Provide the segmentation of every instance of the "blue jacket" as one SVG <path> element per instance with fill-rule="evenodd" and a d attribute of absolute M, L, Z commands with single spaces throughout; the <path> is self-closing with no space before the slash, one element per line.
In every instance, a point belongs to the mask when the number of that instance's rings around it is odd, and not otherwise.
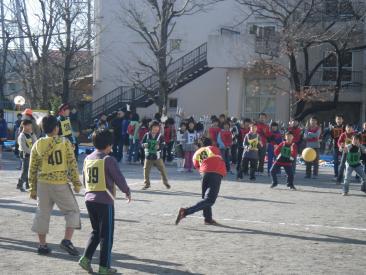
<path fill-rule="evenodd" d="M 126 119 L 123 119 L 122 124 L 122 128 L 121 130 L 122 136 L 128 135 L 127 131 L 128 129 L 129 123 L 130 125 L 130 120 Z"/>

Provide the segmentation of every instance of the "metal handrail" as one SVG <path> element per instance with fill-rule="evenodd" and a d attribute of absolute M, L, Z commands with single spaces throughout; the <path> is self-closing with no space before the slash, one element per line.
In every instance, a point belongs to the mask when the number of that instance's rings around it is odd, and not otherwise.
<path fill-rule="evenodd" d="M 122 103 L 126 103 L 146 97 L 146 89 L 151 90 L 152 95 L 156 94 L 159 87 L 159 81 L 158 76 L 154 74 L 148 77 L 141 82 L 141 84 L 134 87 L 125 86 L 121 86 L 113 90 L 107 94 L 90 103 L 87 107 L 92 110 L 92 117 L 95 117 L 104 112 L 113 108 L 113 107 Z M 168 68 L 168 81 L 172 83 L 176 82 L 183 73 L 199 63 L 207 60 L 207 43 L 204 43 L 195 49 L 174 61 Z"/>

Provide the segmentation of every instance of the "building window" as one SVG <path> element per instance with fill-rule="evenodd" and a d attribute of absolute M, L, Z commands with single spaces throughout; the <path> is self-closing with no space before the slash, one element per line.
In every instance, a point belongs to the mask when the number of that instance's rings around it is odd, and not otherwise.
<path fill-rule="evenodd" d="M 182 39 L 170 39 L 170 50 L 172 51 L 177 50 L 181 50 Z"/>
<path fill-rule="evenodd" d="M 250 34 L 255 34 L 255 49 L 256 53 L 269 55 L 270 56 L 278 56 L 279 50 L 280 41 L 280 37 L 278 32 L 276 32 L 276 27 L 273 25 L 262 25 L 264 26 L 256 25 L 251 25 L 249 31 Z"/>
<path fill-rule="evenodd" d="M 245 100 L 243 116 L 247 118 L 257 119 L 260 113 L 264 112 L 268 115 L 270 119 L 275 119 L 276 109 L 276 103 L 274 87 L 274 80 L 270 80 L 262 79 L 260 80 L 251 80 L 247 82 L 246 90 L 245 95 Z"/>
<path fill-rule="evenodd" d="M 351 0 L 325 0 L 324 5 L 325 13 L 327 16 L 336 17 L 340 16 L 341 17 L 346 17 L 353 16 L 355 13 L 352 2 Z"/>
<path fill-rule="evenodd" d="M 338 70 L 338 59 L 336 54 L 327 52 L 326 55 L 329 55 L 323 64 L 323 73 L 322 80 L 325 81 L 332 81 L 332 82 L 337 80 Z M 345 53 L 342 61 L 343 67 L 342 77 L 342 81 L 347 82 L 351 82 L 352 80 L 353 57 L 353 56 L 352 52 L 348 52 L 346 53 Z"/>
<path fill-rule="evenodd" d="M 169 98 L 168 107 L 172 109 L 173 108 L 177 108 L 178 106 L 178 99 L 176 98 Z"/>

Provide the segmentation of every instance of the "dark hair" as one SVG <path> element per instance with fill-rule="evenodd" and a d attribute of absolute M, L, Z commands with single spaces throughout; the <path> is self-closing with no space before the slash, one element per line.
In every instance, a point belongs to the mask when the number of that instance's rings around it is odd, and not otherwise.
<path fill-rule="evenodd" d="M 187 125 L 186 122 L 181 122 L 180 125 L 180 127 L 185 126 L 187 129 Z"/>
<path fill-rule="evenodd" d="M 350 128 L 353 128 L 353 125 L 349 123 L 348 124 L 347 123 L 345 127 L 348 128 L 346 127 Z"/>
<path fill-rule="evenodd" d="M 218 119 L 216 115 L 212 115 L 210 118 L 210 119 L 213 124 L 214 121 L 218 121 Z"/>
<path fill-rule="evenodd" d="M 245 123 L 250 123 L 253 121 L 251 120 L 252 119 L 246 118 L 242 121 Z"/>
<path fill-rule="evenodd" d="M 141 121 L 142 126 L 149 127 L 149 125 L 150 119 L 149 119 L 145 117 L 145 119 L 144 117 Z"/>
<path fill-rule="evenodd" d="M 263 116 L 267 117 L 267 114 L 263 112 L 262 111 L 259 115 L 259 116 Z"/>
<path fill-rule="evenodd" d="M 257 126 L 257 123 L 253 121 L 251 122 L 250 123 L 250 127 L 253 126 Z"/>
<path fill-rule="evenodd" d="M 214 123 L 219 123 L 220 122 L 218 118 L 216 117 L 211 120 L 213 124 Z"/>
<path fill-rule="evenodd" d="M 159 123 L 161 121 L 161 117 L 162 117 L 160 113 L 156 113 L 154 116 L 154 120 L 158 121 Z"/>
<path fill-rule="evenodd" d="M 26 119 L 21 122 L 21 126 L 25 126 L 33 123 L 32 122 L 32 121 L 28 119 Z"/>
<path fill-rule="evenodd" d="M 343 114 L 336 114 L 335 117 L 337 118 L 338 117 L 344 119 L 344 118 Z"/>
<path fill-rule="evenodd" d="M 22 117 L 22 115 L 23 114 L 19 113 L 17 115 L 18 118 L 19 116 Z"/>
<path fill-rule="evenodd" d="M 94 132 L 92 136 L 92 141 L 95 148 L 99 150 L 103 150 L 105 149 L 109 146 L 113 144 L 113 136 L 112 132 L 106 129 L 99 129 L 95 131 Z"/>
<path fill-rule="evenodd" d="M 156 127 L 160 127 L 160 123 L 158 121 L 154 120 L 149 123 L 149 127 L 150 131 L 152 128 L 158 126 Z"/>
<path fill-rule="evenodd" d="M 362 135 L 358 133 L 354 135 L 353 134 L 353 138 L 354 138 L 360 141 L 362 140 Z"/>
<path fill-rule="evenodd" d="M 202 137 L 201 140 L 201 144 L 206 147 L 206 146 L 210 146 L 212 145 L 212 141 L 211 139 L 206 137 Z"/>
<path fill-rule="evenodd" d="M 170 117 L 166 120 L 165 124 L 168 125 L 174 125 L 175 124 L 175 120 L 172 118 Z"/>
<path fill-rule="evenodd" d="M 294 136 L 293 132 L 289 131 L 288 131 L 284 134 L 286 135 L 290 135 Z"/>
<path fill-rule="evenodd" d="M 132 113 L 131 116 L 131 120 L 134 121 L 139 121 L 139 115 L 136 113 Z"/>
<path fill-rule="evenodd" d="M 226 115 L 225 114 L 221 114 L 220 113 L 219 118 L 226 118 Z"/>
<path fill-rule="evenodd" d="M 230 128 L 230 123 L 227 119 L 223 124 L 223 126 L 228 125 L 229 125 Z"/>
<path fill-rule="evenodd" d="M 43 116 L 41 123 L 41 127 L 43 131 L 45 134 L 49 134 L 53 132 L 54 130 L 58 125 L 58 121 L 56 117 L 52 115 L 48 115 L 44 117 Z"/>
<path fill-rule="evenodd" d="M 278 127 L 280 125 L 276 122 L 271 122 L 270 126 L 272 127 L 276 127 L 274 126 Z"/>
<path fill-rule="evenodd" d="M 315 120 L 318 122 L 319 122 L 319 121 L 318 117 L 314 116 L 313 116 L 311 117 L 310 118 L 310 119 Z"/>
<path fill-rule="evenodd" d="M 202 122 L 198 122 L 196 125 L 196 129 L 199 133 L 200 132 L 204 131 L 204 126 Z"/>

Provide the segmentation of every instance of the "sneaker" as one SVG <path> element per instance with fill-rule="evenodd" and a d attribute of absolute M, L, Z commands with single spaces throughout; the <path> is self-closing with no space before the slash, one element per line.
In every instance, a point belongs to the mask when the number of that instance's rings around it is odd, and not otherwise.
<path fill-rule="evenodd" d="M 145 185 L 142 189 L 142 190 L 146 190 L 150 188 L 150 185 Z"/>
<path fill-rule="evenodd" d="M 296 190 L 295 186 L 293 185 L 288 185 L 289 189 L 292 190 Z"/>
<path fill-rule="evenodd" d="M 70 240 L 64 240 L 66 239 L 62 240 L 61 245 L 60 243 L 60 248 L 64 249 L 67 252 L 71 255 L 75 256 L 79 256 L 79 252 L 74 246 Z"/>
<path fill-rule="evenodd" d="M 269 187 L 271 188 L 275 188 L 278 184 L 272 183 L 273 184 Z"/>
<path fill-rule="evenodd" d="M 163 185 L 165 185 L 165 186 L 168 190 L 171 189 L 171 185 L 170 185 L 167 183 Z"/>
<path fill-rule="evenodd" d="M 343 192 L 342 195 L 344 196 L 348 196 L 348 192 Z"/>
<path fill-rule="evenodd" d="M 41 255 L 46 255 L 51 253 L 51 249 L 46 245 L 40 245 L 37 250 L 38 254 Z"/>
<path fill-rule="evenodd" d="M 101 266 L 99 268 L 98 274 L 103 275 L 108 275 L 117 273 L 117 270 L 112 268 L 109 268 Z"/>
<path fill-rule="evenodd" d="M 78 262 L 80 267 L 81 267 L 86 271 L 91 274 L 93 273 L 93 270 L 91 265 L 91 261 L 87 258 L 83 256 L 83 257 L 80 258 L 79 262 Z"/>
<path fill-rule="evenodd" d="M 205 220 L 204 224 L 207 225 L 209 225 L 216 226 L 221 225 L 213 219 L 211 221 L 207 221 Z"/>
<path fill-rule="evenodd" d="M 251 181 L 256 181 L 256 177 L 252 177 L 248 179 Z"/>
<path fill-rule="evenodd" d="M 182 219 L 186 217 L 186 214 L 185 213 L 186 209 L 184 208 L 180 208 L 178 212 L 177 219 L 176 217 L 175 225 L 178 225 Z"/>

